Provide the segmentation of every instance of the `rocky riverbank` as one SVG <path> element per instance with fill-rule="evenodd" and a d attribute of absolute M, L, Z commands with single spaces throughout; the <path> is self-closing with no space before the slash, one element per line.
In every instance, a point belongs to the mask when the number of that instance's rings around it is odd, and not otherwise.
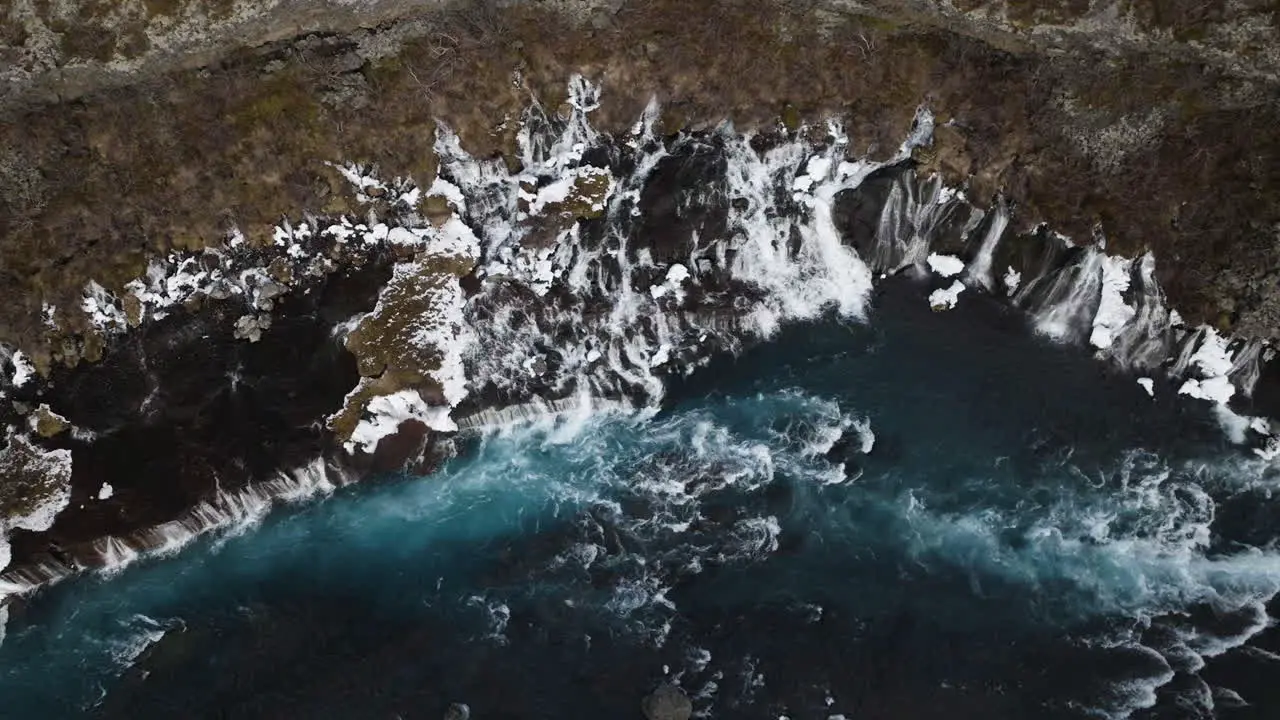
<path fill-rule="evenodd" d="M 517 417 L 521 407 L 571 408 L 579 395 L 645 404 L 660 396 L 665 374 L 825 305 L 855 316 L 862 273 L 837 246 L 856 248 L 868 272 L 944 270 L 937 303 L 944 307 L 965 291 L 1004 294 L 1064 340 L 1088 343 L 1129 366 L 1197 380 L 1194 392 L 1241 414 L 1271 415 L 1260 340 L 1274 336 L 1280 229 L 1276 13 L 1243 5 L 1205 14 L 1171 2 L 1155 13 L 1126 5 L 1066 4 L 1054 10 L 939 4 L 748 3 L 371 4 L 294 16 L 290 4 L 179 3 L 15 4 L 4 29 L 10 86 L 0 103 L 0 286 L 11 301 L 0 310 L 0 340 L 6 347 L 0 421 L 9 427 L 4 494 L 15 587 L 155 547 L 286 496 L 440 456 L 433 442 L 455 429 Z M 784 297 L 813 276 L 828 279 L 802 307 Z M 781 255 L 757 256 L 773 237 L 791 237 Z M 1104 237 L 1107 254 L 1082 248 Z"/>

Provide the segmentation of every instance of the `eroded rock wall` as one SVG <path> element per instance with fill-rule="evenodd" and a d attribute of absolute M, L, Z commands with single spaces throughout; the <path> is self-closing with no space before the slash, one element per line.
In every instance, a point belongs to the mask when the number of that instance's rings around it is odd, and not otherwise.
<path fill-rule="evenodd" d="M 442 127 L 474 158 L 497 158 L 522 192 L 515 211 L 537 216 L 520 238 L 530 252 L 548 254 L 575 223 L 597 220 L 625 167 L 604 158 L 574 160 L 592 171 L 561 184 L 521 170 L 530 160 L 517 138 L 530 119 L 575 122 L 583 106 L 565 90 L 568 77 L 581 73 L 602 88 L 590 122 L 597 129 L 624 138 L 652 98 L 660 101 L 644 142 L 717 143 L 708 129 L 729 120 L 764 144 L 827 131 L 822 117 L 841 118 L 843 159 L 902 160 L 911 183 L 880 173 L 840 202 L 832 226 L 866 258 L 878 254 L 889 195 L 937 176 L 981 208 L 997 207 L 1010 239 L 996 251 L 999 267 L 1033 278 L 1034 260 L 1014 262 L 1011 252 L 1040 257 L 1045 225 L 1083 244 L 1105 240 L 1107 252 L 1134 258 L 1153 252 L 1160 287 L 1192 326 L 1202 321 L 1245 337 L 1273 338 L 1280 327 L 1280 144 L 1274 9 L 1246 4 L 1115 3 L 741 2 L 422 3 L 30 2 L 12 4 L 4 33 L 7 87 L 0 104 L 0 343 L 23 354 L 0 353 L 0 424 L 27 429 L 16 447 L 43 453 L 76 452 L 63 519 L 46 533 L 14 532 L 14 554 L 28 564 L 46 556 L 67 566 L 98 538 L 171 522 L 219 491 L 232 491 L 361 439 L 393 449 L 384 470 L 421 451 L 438 419 L 433 408 L 405 406 L 402 430 L 361 428 L 367 403 L 423 390 L 446 357 L 388 351 L 422 329 L 406 320 L 437 289 L 445 300 L 476 292 L 475 252 L 435 254 L 392 242 L 383 219 L 403 215 L 428 239 L 468 213 L 444 186 L 435 190 Z M 656 164 L 653 179 L 636 187 L 640 236 L 691 239 L 690 222 L 710 241 L 738 205 L 689 201 L 680 188 L 720 182 L 716 151 Z M 697 267 L 681 265 L 682 254 L 654 240 L 629 258 L 655 286 L 673 294 Z M 733 301 L 751 289 L 726 284 L 717 303 L 685 309 L 681 320 L 733 331 Z M 936 238 L 936 249 L 977 261 L 978 228 L 959 225 Z M 524 356 L 511 373 L 555 374 L 555 363 Z M 481 387 L 466 408 L 476 423 L 499 390 Z M 931 143 L 902 145 L 928 107 Z M 262 250 L 252 278 L 223 261 Z M 644 368 L 662 367 L 682 349 L 641 353 Z M 348 233 L 377 240 L 354 255 L 338 236 Z M 436 378 L 424 401 L 448 400 L 447 383 Z M 395 266 L 404 299 L 383 292 Z M 152 272 L 163 255 L 178 258 L 171 274 Z M 574 321 L 602 310 L 580 297 Z M 512 297 L 536 304 L 537 282 Z M 890 271 L 903 260 L 895 255 L 869 264 Z M 588 238 L 591 253 L 608 250 L 602 238 Z M 913 214 L 894 233 L 910 237 Z M 978 275 L 994 288 L 988 261 Z"/>

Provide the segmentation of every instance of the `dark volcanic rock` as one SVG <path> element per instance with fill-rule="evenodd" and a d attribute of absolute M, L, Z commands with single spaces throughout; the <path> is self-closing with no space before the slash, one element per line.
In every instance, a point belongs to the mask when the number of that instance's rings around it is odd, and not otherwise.
<path fill-rule="evenodd" d="M 196 313 L 179 312 L 130 334 L 99 363 L 55 371 L 45 396 L 82 432 L 53 439 L 50 444 L 73 451 L 72 502 L 47 533 L 15 532 L 11 538 L 15 567 L 48 552 L 82 546 L 106 535 L 120 536 L 173 519 L 217 490 L 230 491 L 303 465 L 334 450 L 324 429 L 324 418 L 338 409 L 358 377 L 355 360 L 333 335 L 334 322 L 374 306 L 377 289 L 389 276 L 385 263 L 371 263 L 360 269 L 337 273 L 310 292 L 297 292 L 279 300 L 273 325 L 256 344 L 232 338 L 232 326 L 242 310 L 229 304 L 209 304 Z M 392 469 L 396 464 L 385 452 L 376 467 Z M 105 483 L 115 490 L 109 500 L 96 499 Z"/>
<path fill-rule="evenodd" d="M 686 143 L 670 156 L 659 162 L 642 190 L 639 205 L 641 211 L 639 236 L 645 240 L 654 260 L 664 265 L 687 258 L 693 248 L 692 240 L 695 233 L 704 238 L 722 236 L 725 229 L 725 199 L 708 192 L 707 187 L 722 182 L 725 170 L 724 156 L 712 143 Z M 633 255 L 638 248 L 629 248 Z"/>
<path fill-rule="evenodd" d="M 874 253 L 879 219 L 895 183 L 907 169 L 901 166 L 892 166 L 874 172 L 855 189 L 843 191 L 836 195 L 833 210 L 833 220 L 842 237 L 852 244 L 862 257 L 869 257 Z"/>

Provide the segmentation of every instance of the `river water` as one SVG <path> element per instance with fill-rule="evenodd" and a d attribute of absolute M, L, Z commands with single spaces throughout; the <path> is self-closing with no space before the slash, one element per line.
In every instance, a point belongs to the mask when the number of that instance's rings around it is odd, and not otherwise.
<path fill-rule="evenodd" d="M 919 285 L 903 280 L 880 284 L 863 323 L 828 318 L 793 324 L 739 356 L 722 355 L 671 387 L 658 412 L 588 409 L 465 433 L 459 455 L 433 476 L 385 478 L 271 514 L 259 524 L 193 543 L 174 556 L 139 561 L 113 575 L 71 578 L 12 611 L 0 654 L 0 717 L 439 718 L 454 701 L 468 704 L 474 718 L 640 718 L 640 698 L 663 681 L 680 684 L 701 716 L 737 718 L 1197 717 L 1274 717 L 1280 637 L 1267 628 L 1266 604 L 1280 588 L 1280 555 L 1270 548 L 1280 518 L 1266 466 L 1227 444 L 1208 406 L 1157 383 L 1153 399 L 1128 374 L 1109 370 L 1081 350 L 1048 343 L 1002 303 L 976 296 L 948 313 L 930 312 Z"/>

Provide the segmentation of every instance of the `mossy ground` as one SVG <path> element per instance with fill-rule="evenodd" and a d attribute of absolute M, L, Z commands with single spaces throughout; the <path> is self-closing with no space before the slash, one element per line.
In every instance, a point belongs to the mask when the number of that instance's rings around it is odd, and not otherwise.
<path fill-rule="evenodd" d="M 0 483 L 0 517 L 10 518 L 29 515 L 61 494 L 69 478 L 69 473 L 54 472 L 49 460 L 41 449 L 20 434 L 9 434 L 6 447 L 0 450 L 0 476 L 4 481 Z"/>
<path fill-rule="evenodd" d="M 475 259 L 461 256 L 428 255 L 400 265 L 380 295 L 377 307 L 362 319 L 346 338 L 346 347 L 355 356 L 361 380 L 338 413 L 330 418 L 329 427 L 342 442 L 348 439 L 354 431 L 366 406 L 373 398 L 407 389 L 416 389 L 435 403 L 442 400 L 442 388 L 431 375 L 441 367 L 444 349 L 423 341 L 423 329 L 445 314 L 443 305 L 454 301 L 457 281 L 473 270 Z"/>
<path fill-rule="evenodd" d="M 32 426 L 39 437 L 50 438 L 70 429 L 71 425 L 66 419 L 52 411 L 47 404 L 42 404 L 32 412 Z"/>
<path fill-rule="evenodd" d="M 399 52 L 373 61 L 353 60 L 354 43 L 342 37 L 317 37 L 239 53 L 211 66 L 29 112 L 0 127 L 0 290 L 9 300 L 0 311 L 0 340 L 33 348 L 43 342 L 42 303 L 74 309 L 85 281 L 92 277 L 113 290 L 140 273 L 155 252 L 220 240 L 232 225 L 261 240 L 284 214 L 353 212 L 351 196 L 327 160 L 376 163 L 382 177 L 409 176 L 428 183 L 435 171 L 435 119 L 451 124 L 471 152 L 514 160 L 512 129 L 523 108 L 534 99 L 551 110 L 563 102 L 568 75 L 579 71 L 604 84 L 604 104 L 593 120 L 607 130 L 624 131 L 655 93 L 664 102 L 663 132 L 708 126 L 731 117 L 739 128 L 783 123 L 790 128 L 834 114 L 845 118 L 855 151 L 883 158 L 895 151 L 920 103 L 953 123 L 929 165 L 982 202 L 1001 190 L 1017 201 L 1017 218 L 1024 226 L 1044 221 L 1072 236 L 1085 239 L 1099 222 L 1117 251 L 1156 250 L 1172 299 L 1189 318 L 1216 317 L 1229 304 L 1235 317 L 1253 318 L 1280 259 L 1272 228 L 1280 219 L 1280 111 L 1264 88 L 1251 89 L 1196 63 L 1165 57 L 1052 56 L 989 43 L 903 18 L 842 14 L 817 21 L 805 3 L 788 10 L 761 3 L 660 1 L 626 4 L 602 23 L 576 29 L 532 5 L 497 11 L 491 5 L 464 3 L 429 18 Z M 1080 120 L 1061 108 L 1068 95 L 1105 124 L 1157 107 L 1169 118 L 1157 136 L 1107 173 L 1072 139 Z M 180 13 L 189 0 L 154 0 L 151 14 Z M 1064 2 L 1036 13 L 1071 16 L 1077 4 Z"/>

